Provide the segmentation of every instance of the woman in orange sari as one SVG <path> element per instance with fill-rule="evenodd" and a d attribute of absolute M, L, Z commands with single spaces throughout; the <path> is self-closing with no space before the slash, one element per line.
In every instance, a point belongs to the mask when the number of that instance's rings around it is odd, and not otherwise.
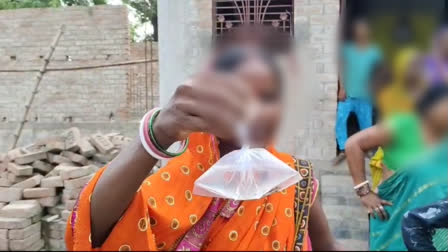
<path fill-rule="evenodd" d="M 97 251 L 106 250 L 128 251 L 133 250 L 270 250 L 336 250 L 335 241 L 330 232 L 326 218 L 318 198 L 318 181 L 314 179 L 311 165 L 308 161 L 295 159 L 290 155 L 278 152 L 270 145 L 280 120 L 282 106 L 280 74 L 272 57 L 267 56 L 260 50 L 241 50 L 233 54 L 240 58 L 237 63 L 225 63 L 239 65 L 229 74 L 217 73 L 214 68 L 206 70 L 178 88 L 169 103 L 158 114 L 151 129 L 158 145 L 166 148 L 175 142 L 189 138 L 188 146 L 183 154 L 170 160 L 166 166 L 148 176 L 158 160 L 147 152 L 140 139 L 136 139 L 128 148 L 124 150 L 108 165 L 99 171 L 83 190 L 68 222 L 66 232 L 66 245 L 69 250 Z M 203 197 L 192 194 L 194 182 L 200 176 L 222 156 L 238 148 L 232 125 L 245 115 L 246 101 L 257 99 L 262 107 L 254 117 L 254 123 L 250 125 L 251 139 L 254 144 L 265 148 L 293 169 L 297 169 L 303 178 L 298 184 L 258 200 L 238 201 Z"/>

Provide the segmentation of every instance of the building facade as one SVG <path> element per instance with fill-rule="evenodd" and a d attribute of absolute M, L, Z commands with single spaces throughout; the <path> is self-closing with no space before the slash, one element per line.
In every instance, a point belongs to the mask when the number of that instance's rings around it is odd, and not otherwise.
<path fill-rule="evenodd" d="M 30 98 L 36 82 L 37 71 L 42 67 L 45 55 L 50 51 L 50 46 L 61 25 L 65 25 L 64 31 L 49 62 L 48 69 L 108 65 L 112 63 L 158 59 L 157 43 L 135 43 L 131 43 L 127 6 L 103 6 L 5 10 L 0 11 L 0 96 L 0 152 L 6 152 L 13 142 L 13 135 L 23 117 L 26 105 Z M 73 126 L 79 127 L 86 134 L 102 131 L 117 131 L 131 137 L 136 135 L 139 119 L 152 104 L 158 105 L 158 69 L 157 62 L 140 64 L 78 70 L 56 71 L 49 71 L 44 74 L 29 113 L 28 120 L 20 137 L 18 146 L 26 145 L 37 139 L 53 135 Z"/>
<path fill-rule="evenodd" d="M 293 142 L 293 148 L 287 148 L 299 157 L 315 160 L 329 160 L 336 155 L 336 144 L 334 134 L 334 126 L 336 111 L 337 82 L 338 78 L 335 52 L 339 11 L 339 0 L 276 0 L 274 1 L 248 1 L 252 4 L 250 20 L 255 20 L 254 5 L 258 2 L 260 16 L 264 16 L 264 24 L 278 25 L 281 30 L 285 26 L 286 31 L 291 33 L 298 40 L 310 46 L 316 79 L 305 85 L 316 85 L 321 92 L 309 118 L 302 128 L 298 128 L 289 134 Z M 189 1 L 160 1 L 159 6 L 160 49 L 160 92 L 162 105 L 171 96 L 175 88 L 195 72 L 208 51 L 214 38 L 220 35 L 222 30 L 229 29 L 237 23 L 244 8 L 241 1 L 217 0 L 213 1 L 191 0 Z M 240 6 L 239 10 L 230 13 L 230 8 L 235 7 L 235 2 Z M 284 23 L 281 18 L 287 19 Z"/>
<path fill-rule="evenodd" d="M 338 24 L 340 15 L 340 0 L 273 0 L 257 2 L 264 4 L 268 2 L 273 6 L 282 6 L 267 11 L 265 24 L 277 25 L 281 29 L 285 26 L 286 31 L 291 33 L 299 41 L 311 47 L 311 62 L 314 79 L 304 85 L 316 85 L 320 91 L 309 116 L 304 123 L 289 132 L 288 151 L 298 157 L 313 161 L 316 175 L 321 181 L 321 198 L 332 232 L 345 249 L 363 250 L 367 248 L 368 231 L 368 224 L 366 215 L 353 192 L 351 178 L 345 165 L 332 167 L 329 162 L 336 154 L 336 142 L 334 132 L 337 104 L 337 90 L 338 74 L 336 53 L 337 43 Z M 158 3 L 159 19 L 159 46 L 160 102 L 165 104 L 178 86 L 196 71 L 209 50 L 214 40 L 222 30 L 234 27 L 238 20 L 244 18 L 244 13 L 232 12 L 227 8 L 232 8 L 233 0 L 191 0 L 187 1 L 165 0 Z M 285 11 L 291 20 L 284 21 L 281 16 Z M 241 1 L 236 0 L 237 4 L 242 8 Z M 253 5 L 256 1 L 250 0 Z"/>

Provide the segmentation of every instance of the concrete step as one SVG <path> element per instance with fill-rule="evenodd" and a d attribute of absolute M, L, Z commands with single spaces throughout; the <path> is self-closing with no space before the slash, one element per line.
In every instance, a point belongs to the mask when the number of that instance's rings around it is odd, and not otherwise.
<path fill-rule="evenodd" d="M 312 160 L 313 164 L 314 170 L 319 172 L 320 175 L 328 175 L 326 174 L 335 175 L 350 175 L 349 169 L 348 168 L 347 161 L 345 160 L 336 166 L 332 165 L 331 161 L 325 160 Z M 366 159 L 365 160 L 365 164 L 366 172 L 367 176 L 370 176 L 370 170 L 369 165 L 370 161 Z"/>
<path fill-rule="evenodd" d="M 327 174 L 320 177 L 321 187 L 321 199 L 324 211 L 326 214 L 330 228 L 333 234 L 338 241 L 343 244 L 343 248 L 349 250 L 367 250 L 368 232 L 368 219 L 366 211 L 361 205 L 359 199 L 353 191 L 353 184 L 351 176 L 347 175 L 339 175 Z"/>
<path fill-rule="evenodd" d="M 345 251 L 367 251 L 368 249 L 368 243 L 369 242 L 365 241 L 350 239 L 342 239 L 338 240 L 338 244 L 339 243 L 342 250 Z"/>

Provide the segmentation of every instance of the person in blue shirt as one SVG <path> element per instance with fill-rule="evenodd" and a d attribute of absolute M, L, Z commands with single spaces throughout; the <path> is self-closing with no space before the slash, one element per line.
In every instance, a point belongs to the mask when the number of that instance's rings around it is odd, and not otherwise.
<path fill-rule="evenodd" d="M 371 127 L 373 122 L 372 116 L 373 112 L 372 101 L 369 89 L 369 84 L 372 73 L 376 65 L 382 61 L 382 54 L 379 48 L 375 45 L 371 43 L 369 25 L 365 20 L 359 19 L 354 22 L 352 26 L 352 39 L 344 44 L 342 49 L 341 56 L 342 75 L 339 87 L 336 126 L 335 130 L 338 146 L 341 153 L 338 157 L 339 161 L 345 157 L 345 144 L 348 138 L 347 127 L 347 121 L 351 113 L 355 114 L 361 130 Z"/>

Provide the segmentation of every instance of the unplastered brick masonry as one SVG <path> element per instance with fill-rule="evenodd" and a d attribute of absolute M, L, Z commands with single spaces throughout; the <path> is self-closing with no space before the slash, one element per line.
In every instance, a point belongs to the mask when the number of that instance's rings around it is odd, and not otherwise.
<path fill-rule="evenodd" d="M 23 147 L 17 148 L 0 155 L 0 251 L 8 250 L 12 251 L 61 250 L 65 249 L 64 237 L 66 222 L 69 217 L 83 186 L 93 177 L 96 171 L 114 158 L 131 140 L 118 133 L 111 133 L 107 134 L 97 133 L 87 136 L 83 136 L 78 128 L 74 127 L 67 130 L 61 135 L 38 140 L 34 143 Z"/>
<path fill-rule="evenodd" d="M 131 42 L 127 6 L 102 5 L 92 7 L 38 8 L 7 10 L 0 10 L 0 70 L 19 70 L 38 69 L 42 66 L 44 57 L 49 51 L 52 40 L 59 30 L 61 24 L 65 24 L 65 29 L 49 63 L 49 68 L 66 68 L 95 65 L 106 65 L 112 63 L 145 59 L 145 44 Z M 138 126 L 138 120 L 148 109 L 148 105 L 158 105 L 158 62 L 154 63 L 100 68 L 78 71 L 49 71 L 44 74 L 39 90 L 31 107 L 29 115 L 18 144 L 22 146 L 36 139 L 59 134 L 60 130 L 74 125 L 89 134 L 107 126 L 111 131 L 118 131 L 130 136 L 134 136 Z M 25 104 L 32 92 L 37 72 L 0 72 L 1 85 L 0 118 L 0 152 L 7 151 L 13 140 L 13 135 L 24 113 Z M 156 42 L 152 48 L 148 42 L 146 59 L 158 59 Z M 152 90 L 157 102 L 151 102 Z"/>

